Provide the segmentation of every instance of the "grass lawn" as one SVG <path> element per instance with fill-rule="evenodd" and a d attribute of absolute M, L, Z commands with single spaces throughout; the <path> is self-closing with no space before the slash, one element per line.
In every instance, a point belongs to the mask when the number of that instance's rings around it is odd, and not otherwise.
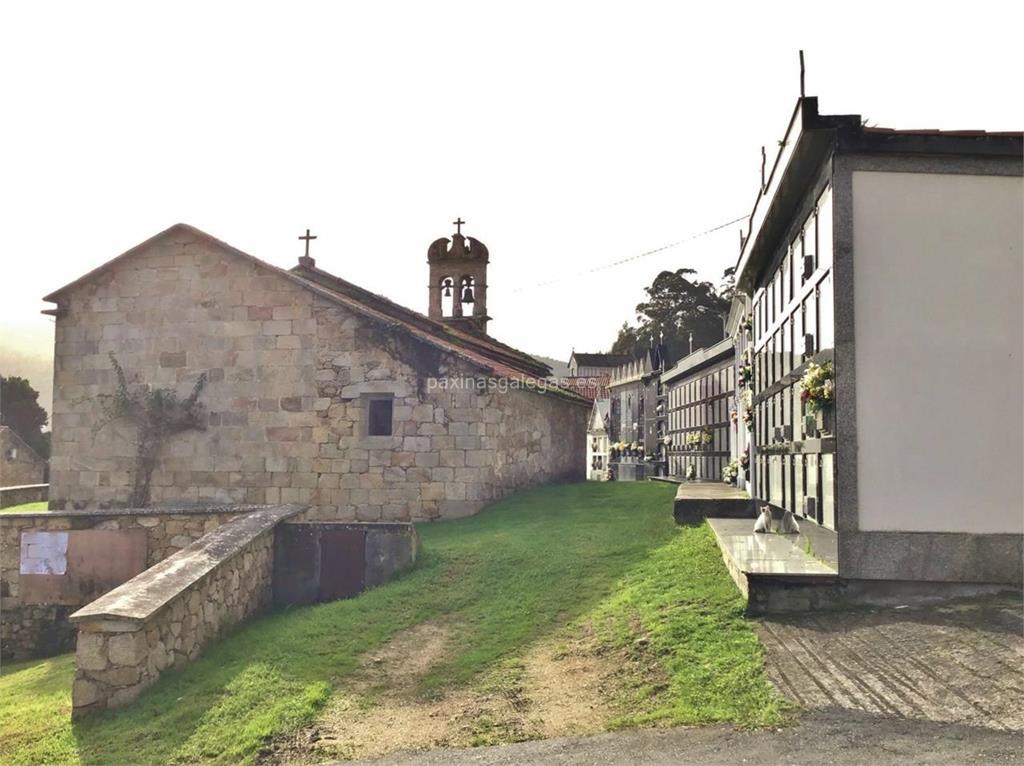
<path fill-rule="evenodd" d="M 40 501 L 11 506 L 0 509 L 0 513 L 23 512 L 33 512 L 48 511 L 48 503 L 45 501 Z"/>
<path fill-rule="evenodd" d="M 208 648 L 199 661 L 179 672 L 166 675 L 127 709 L 70 724 L 71 657 L 6 665 L 0 677 L 0 761 L 7 766 L 23 764 L 91 763 L 252 762 L 270 739 L 310 724 L 323 708 L 337 682 L 357 668 L 360 656 L 403 630 L 429 620 L 442 620 L 457 631 L 454 648 L 421 682 L 423 694 L 471 683 L 574 620 L 591 620 L 607 644 L 633 647 L 638 636 L 665 683 L 648 684 L 640 677 L 630 689 L 629 714 L 619 724 L 732 722 L 742 725 L 770 725 L 782 719 L 780 704 L 764 675 L 759 641 L 743 617 L 743 604 L 720 559 L 708 527 L 676 527 L 671 514 L 672 486 L 658 483 L 616 484 L 583 483 L 529 490 L 499 502 L 474 518 L 419 526 L 424 553 L 420 567 L 404 577 L 354 599 L 276 613 L 246 624 L 228 639 Z"/>

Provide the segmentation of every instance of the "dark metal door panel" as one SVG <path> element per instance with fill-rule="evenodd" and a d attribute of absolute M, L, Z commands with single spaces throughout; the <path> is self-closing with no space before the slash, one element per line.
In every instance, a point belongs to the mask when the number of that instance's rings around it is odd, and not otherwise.
<path fill-rule="evenodd" d="M 319 600 L 320 559 L 320 532 L 315 528 L 307 525 L 281 524 L 275 530 L 274 568 L 272 582 L 274 602 L 276 606 L 286 606 L 296 604 L 312 604 Z"/>
<path fill-rule="evenodd" d="M 365 531 L 350 529 L 324 529 L 321 534 L 319 600 L 325 601 L 354 596 L 363 591 L 365 584 Z"/>

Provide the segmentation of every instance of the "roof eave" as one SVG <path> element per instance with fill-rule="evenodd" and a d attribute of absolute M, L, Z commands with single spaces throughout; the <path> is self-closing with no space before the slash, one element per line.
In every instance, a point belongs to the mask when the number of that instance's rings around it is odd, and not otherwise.
<path fill-rule="evenodd" d="M 806 188 L 807 181 L 816 173 L 833 148 L 837 131 L 861 128 L 860 115 L 819 115 L 816 97 L 803 97 L 798 100 L 770 173 L 765 180 L 764 188 L 759 190 L 755 204 L 748 221 L 748 229 L 736 268 L 736 288 L 750 294 L 754 287 L 757 274 L 764 263 L 770 257 L 781 228 L 788 224 L 788 218 Z"/>
<path fill-rule="evenodd" d="M 707 348 L 699 349 L 688 355 L 671 368 L 661 375 L 662 382 L 667 383 L 692 374 L 710 365 L 726 359 L 735 352 L 732 338 L 728 337 Z"/>
<path fill-rule="evenodd" d="M 735 291 L 730 306 L 730 310 L 725 323 L 725 333 L 727 337 L 732 337 L 736 334 L 739 324 L 744 316 L 749 310 L 749 299 L 746 294 L 740 291 Z"/>

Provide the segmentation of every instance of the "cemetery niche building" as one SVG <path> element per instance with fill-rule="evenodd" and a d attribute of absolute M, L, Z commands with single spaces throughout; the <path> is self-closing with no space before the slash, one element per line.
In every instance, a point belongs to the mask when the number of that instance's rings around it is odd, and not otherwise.
<path fill-rule="evenodd" d="M 655 476 L 663 476 L 667 469 L 665 434 L 666 411 L 665 406 L 665 390 L 662 383 L 661 375 L 667 365 L 666 348 L 660 344 L 650 348 L 638 357 L 614 368 L 609 381 L 609 439 L 611 443 L 609 461 L 612 478 L 618 480 L 640 480 Z"/>
<path fill-rule="evenodd" d="M 816 98 L 799 99 L 774 163 L 768 167 L 744 236 L 737 271 L 737 298 L 729 323 L 741 378 L 737 407 L 746 389 L 751 409 L 751 490 L 756 502 L 795 513 L 804 525 L 832 534 L 842 581 L 999 585 L 1021 583 L 1024 522 L 1021 471 L 1024 460 L 1022 443 L 1024 232 L 1023 134 L 867 128 L 858 115 L 820 116 Z"/>
<path fill-rule="evenodd" d="M 667 413 L 666 444 L 669 475 L 676 478 L 704 481 L 722 481 L 723 471 L 732 458 L 732 434 L 735 424 L 730 422 L 731 413 L 735 411 L 734 399 L 736 374 L 733 341 L 728 338 L 707 349 L 698 349 L 664 372 L 661 377 L 667 396 Z"/>
<path fill-rule="evenodd" d="M 156 453 L 145 504 L 156 506 L 225 503 L 309 505 L 308 520 L 421 520 L 464 516 L 523 486 L 584 477 L 578 454 L 563 447 L 584 440 L 591 402 L 545 382 L 549 367 L 487 335 L 487 247 L 461 233 L 461 220 L 454 235 L 434 241 L 428 248 L 429 316 L 407 309 L 318 268 L 308 252 L 291 271 L 274 267 L 184 223 L 169 228 L 46 297 L 56 318 L 51 490 L 52 509 L 123 507 L 136 488 L 141 457 L 136 426 L 127 421 L 107 418 L 102 401 L 118 390 L 117 362 L 132 390 L 161 388 L 182 400 L 198 389 L 196 426 L 167 436 Z"/>

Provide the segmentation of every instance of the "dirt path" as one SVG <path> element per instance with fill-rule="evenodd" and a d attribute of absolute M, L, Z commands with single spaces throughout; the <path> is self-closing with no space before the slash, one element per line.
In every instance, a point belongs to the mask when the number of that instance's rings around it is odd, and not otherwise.
<path fill-rule="evenodd" d="M 741 732 L 722 727 L 681 729 L 672 734 L 588 735 L 605 731 L 616 714 L 609 701 L 622 696 L 615 682 L 628 655 L 596 652 L 596 642 L 584 631 L 538 643 L 523 657 L 500 668 L 476 686 L 425 699 L 418 682 L 449 654 L 456 631 L 430 623 L 407 630 L 365 657 L 359 671 L 334 697 L 317 725 L 277 748 L 268 762 L 291 764 L 387 756 L 387 763 L 445 763 L 445 756 L 467 763 L 559 762 L 574 763 L 645 761 L 670 763 L 735 762 L 747 751 L 751 763 L 776 763 L 795 756 L 801 762 L 898 763 L 912 755 L 912 762 L 947 764 L 1001 762 L 1024 763 L 1024 647 L 1020 599 L 993 598 L 936 607 L 846 612 L 761 620 L 758 629 L 765 647 L 768 673 L 779 690 L 807 710 L 800 726 L 776 732 Z M 549 741 L 498 748 L 457 748 L 527 740 Z M 928 745 L 935 738 L 950 740 L 942 744 Z"/>
<path fill-rule="evenodd" d="M 612 698 L 610 687 L 616 666 L 614 658 L 596 652 L 586 632 L 569 639 L 551 639 L 534 646 L 520 661 L 511 662 L 475 687 L 450 691 L 436 698 L 422 696 L 418 682 L 446 655 L 455 632 L 444 626 L 426 623 L 402 632 L 364 658 L 360 668 L 342 690 L 336 693 L 315 726 L 280 744 L 265 763 L 304 764 L 336 758 L 366 758 L 394 752 L 456 747 L 596 733 L 605 730 L 613 712 L 605 701 Z"/>
<path fill-rule="evenodd" d="M 894 719 L 845 711 L 832 714 L 819 712 L 808 715 L 797 725 L 776 731 L 742 730 L 724 726 L 688 727 L 632 730 L 519 743 L 497 747 L 437 750 L 418 753 L 395 753 L 370 763 L 380 766 L 565 766 L 633 766 L 638 763 L 653 766 L 777 766 L 824 764 L 831 766 L 988 766 L 1024 763 L 1024 743 L 1019 734 L 978 727 Z"/>

